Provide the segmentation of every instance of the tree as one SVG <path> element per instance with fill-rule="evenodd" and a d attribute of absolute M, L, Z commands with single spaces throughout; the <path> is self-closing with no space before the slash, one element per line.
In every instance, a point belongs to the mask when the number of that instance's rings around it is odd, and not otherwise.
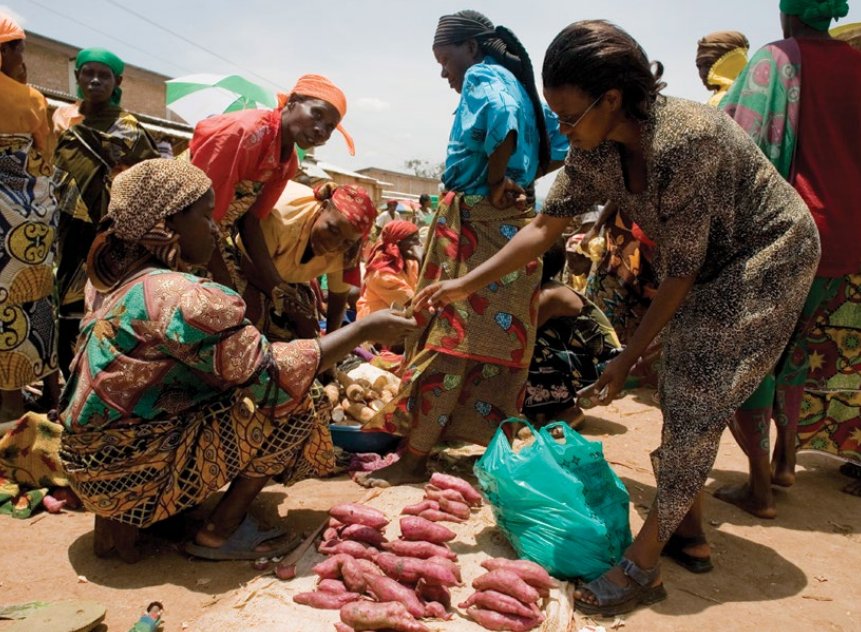
<path fill-rule="evenodd" d="M 446 165 L 442 163 L 433 164 L 425 160 L 414 159 L 404 161 L 405 168 L 417 176 L 436 179 L 441 179 Z"/>

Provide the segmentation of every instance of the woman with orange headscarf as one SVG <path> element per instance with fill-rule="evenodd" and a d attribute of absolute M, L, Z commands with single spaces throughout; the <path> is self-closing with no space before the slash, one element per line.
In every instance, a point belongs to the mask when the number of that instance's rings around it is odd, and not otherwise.
<path fill-rule="evenodd" d="M 295 176 L 300 164 L 295 146 L 305 150 L 325 144 L 336 128 L 343 135 L 351 152 L 355 153 L 352 138 L 340 125 L 347 108 L 345 96 L 341 90 L 324 76 L 309 74 L 301 77 L 289 94 L 279 96 L 279 106 L 273 110 L 246 110 L 208 118 L 198 123 L 189 147 L 191 162 L 205 172 L 212 180 L 216 198 L 213 216 L 222 234 L 217 251 L 210 262 L 209 269 L 215 279 L 242 292 L 246 284 L 236 263 L 235 252 L 228 250 L 228 238 L 239 235 L 259 275 L 263 291 L 270 292 L 280 284 L 280 278 L 267 249 L 260 223 L 269 213 L 281 195 L 288 181 Z"/>
<path fill-rule="evenodd" d="M 362 319 L 373 312 L 391 307 L 395 305 L 404 306 L 412 299 L 418 280 L 418 268 L 422 255 L 422 251 L 418 227 L 410 221 L 396 220 L 387 224 L 383 229 L 379 240 L 373 247 L 369 255 L 366 270 L 366 276 L 357 306 L 357 318 Z"/>

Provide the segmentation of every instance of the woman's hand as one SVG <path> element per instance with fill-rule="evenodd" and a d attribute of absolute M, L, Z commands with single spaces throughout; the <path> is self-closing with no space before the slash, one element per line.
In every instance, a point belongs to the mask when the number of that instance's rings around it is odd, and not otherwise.
<path fill-rule="evenodd" d="M 413 302 L 414 310 L 418 312 L 426 310 L 433 313 L 438 309 L 442 308 L 451 303 L 465 299 L 472 293 L 464 284 L 461 278 L 432 283 L 427 286 L 415 295 Z"/>
<path fill-rule="evenodd" d="M 523 188 L 518 185 L 509 178 L 506 177 L 491 187 L 488 199 L 495 208 L 500 209 L 506 209 L 513 205 L 517 206 L 518 209 L 525 210 L 527 203 L 526 193 Z"/>
<path fill-rule="evenodd" d="M 418 325 L 415 317 L 406 317 L 403 312 L 397 312 L 390 309 L 386 309 L 371 313 L 359 322 L 363 328 L 363 338 L 386 345 L 391 345 L 402 342 L 408 335 L 418 330 Z"/>
<path fill-rule="evenodd" d="M 596 405 L 607 405 L 613 401 L 622 390 L 627 379 L 630 370 L 634 363 L 623 353 L 609 362 L 601 375 L 595 383 L 577 392 L 578 400 L 586 400 L 580 402 L 580 406 L 586 408 Z"/>

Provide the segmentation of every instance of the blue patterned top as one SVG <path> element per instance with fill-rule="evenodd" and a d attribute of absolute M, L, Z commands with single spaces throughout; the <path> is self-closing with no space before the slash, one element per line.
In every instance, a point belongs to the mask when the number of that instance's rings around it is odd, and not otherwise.
<path fill-rule="evenodd" d="M 517 132 L 517 143 L 506 169 L 506 176 L 521 186 L 526 187 L 534 181 L 539 166 L 538 155 L 539 140 L 534 109 L 524 88 L 512 73 L 501 65 L 491 56 L 486 56 L 482 62 L 473 65 L 467 70 L 448 145 L 443 182 L 446 189 L 473 195 L 486 195 L 490 192 L 487 183 L 488 159 L 511 131 Z"/>

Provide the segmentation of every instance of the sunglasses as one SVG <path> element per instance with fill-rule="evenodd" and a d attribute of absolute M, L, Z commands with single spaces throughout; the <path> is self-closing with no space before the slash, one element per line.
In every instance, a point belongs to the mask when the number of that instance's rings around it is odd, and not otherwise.
<path fill-rule="evenodd" d="M 574 120 L 558 117 L 558 121 L 560 128 L 564 126 L 572 129 L 578 125 L 583 119 L 603 98 L 605 94 L 602 94 L 578 117 Z"/>

